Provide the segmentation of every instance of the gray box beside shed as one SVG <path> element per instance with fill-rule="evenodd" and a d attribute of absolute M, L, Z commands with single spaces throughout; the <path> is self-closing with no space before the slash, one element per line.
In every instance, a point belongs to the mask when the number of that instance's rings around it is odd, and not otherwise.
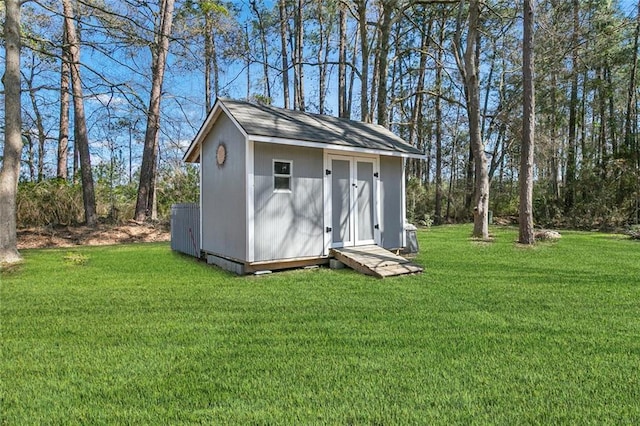
<path fill-rule="evenodd" d="M 419 250 L 419 246 L 417 238 L 417 227 L 412 224 L 406 224 L 405 226 L 406 240 L 406 244 L 404 249 L 404 253 L 411 254 L 416 254 Z"/>
<path fill-rule="evenodd" d="M 195 203 L 182 203 L 172 205 L 171 210 L 171 249 L 179 252 L 199 258 L 201 257 L 200 230 L 200 211 L 199 204 Z"/>

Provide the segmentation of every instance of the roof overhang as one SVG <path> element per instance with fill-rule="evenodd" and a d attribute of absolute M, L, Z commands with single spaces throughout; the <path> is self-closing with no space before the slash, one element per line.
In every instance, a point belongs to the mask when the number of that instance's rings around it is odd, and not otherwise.
<path fill-rule="evenodd" d="M 207 116 L 204 122 L 198 131 L 183 157 L 183 161 L 193 163 L 199 163 L 200 159 L 200 146 L 204 141 L 206 137 L 219 117 L 223 112 L 230 118 L 241 133 L 246 137 L 248 137 L 242 126 L 238 123 L 228 109 L 224 105 L 220 100 L 216 100 L 215 104 Z"/>
<path fill-rule="evenodd" d="M 359 147 L 341 144 L 340 141 L 329 143 L 295 139 L 248 134 L 221 101 L 217 100 L 210 112 L 191 143 L 183 157 L 183 161 L 193 163 L 200 163 L 200 146 L 204 141 L 210 131 L 221 114 L 225 113 L 233 122 L 246 139 L 255 142 L 324 149 L 340 151 L 347 153 L 357 153 L 377 155 L 403 158 L 426 159 L 426 154 L 409 153 L 400 151 Z"/>
<path fill-rule="evenodd" d="M 248 135 L 248 137 L 251 141 L 258 142 L 276 144 L 314 148 L 325 149 L 337 151 L 342 151 L 346 153 L 358 153 L 397 157 L 407 158 L 426 159 L 426 154 L 420 154 L 406 153 L 398 151 L 394 151 L 351 146 L 337 143 L 329 143 L 283 138 L 270 137 L 257 135 Z"/>

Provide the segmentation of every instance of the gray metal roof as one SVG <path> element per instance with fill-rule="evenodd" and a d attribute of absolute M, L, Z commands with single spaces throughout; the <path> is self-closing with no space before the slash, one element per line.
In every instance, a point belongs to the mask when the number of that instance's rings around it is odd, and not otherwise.
<path fill-rule="evenodd" d="M 249 137 L 267 139 L 273 143 L 297 141 L 320 145 L 351 151 L 367 151 L 418 158 L 424 157 L 424 153 L 412 146 L 383 126 L 329 116 L 309 113 L 256 104 L 244 101 L 219 98 L 185 155 L 187 161 L 197 161 L 197 155 L 194 149 L 201 142 L 221 108 L 227 111 Z"/>

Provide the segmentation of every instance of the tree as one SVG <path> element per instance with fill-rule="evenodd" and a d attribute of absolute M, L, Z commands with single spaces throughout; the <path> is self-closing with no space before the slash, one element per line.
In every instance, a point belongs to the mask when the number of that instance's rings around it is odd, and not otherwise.
<path fill-rule="evenodd" d="M 304 0 L 298 0 L 296 10 L 294 17 L 294 26 L 295 40 L 293 57 L 294 79 L 294 109 L 305 111 L 306 107 L 304 81 L 304 67 L 303 63 L 304 57 L 304 21 L 303 17 L 304 5 Z"/>
<path fill-rule="evenodd" d="M 284 101 L 284 108 L 288 110 L 290 106 L 289 81 L 289 65 L 287 45 L 287 40 L 289 36 L 288 13 L 286 6 L 286 0 L 278 0 L 278 6 L 279 10 L 281 54 L 282 72 L 283 95 Z"/>
<path fill-rule="evenodd" d="M 43 115 L 41 111 L 41 107 L 37 97 L 37 90 L 34 84 L 34 80 L 37 67 L 36 62 L 36 54 L 32 52 L 30 66 L 26 67 L 29 71 L 21 70 L 23 80 L 27 86 L 33 114 L 29 122 L 26 126 L 33 128 L 27 135 L 29 143 L 29 163 L 31 174 L 31 180 L 41 182 L 44 178 L 45 150 L 45 146 L 47 138 L 47 133 L 45 129 Z M 37 166 L 35 161 L 36 156 L 33 150 L 33 144 L 32 139 L 34 135 L 37 140 Z"/>
<path fill-rule="evenodd" d="M 570 101 L 567 155 L 567 162 L 565 176 L 565 214 L 568 214 L 574 206 L 575 200 L 576 171 L 577 167 L 576 162 L 577 140 L 578 102 L 578 87 L 579 73 L 578 68 L 579 58 L 578 54 L 579 22 L 579 0 L 572 0 L 573 12 L 573 27 L 571 48 L 572 50 L 571 60 L 572 66 L 572 75 Z"/>
<path fill-rule="evenodd" d="M 384 127 L 389 127 L 389 119 L 387 105 L 388 101 L 387 97 L 388 91 L 387 85 L 388 73 L 388 63 L 390 47 L 390 37 L 391 27 L 395 20 L 393 13 L 397 8 L 397 2 L 394 0 L 384 0 L 381 5 L 381 11 L 382 15 L 379 27 L 378 47 L 377 51 L 378 55 L 377 90 L 377 122 Z"/>
<path fill-rule="evenodd" d="M 445 31 L 444 12 L 443 17 L 440 25 L 437 55 L 435 83 L 436 96 L 435 103 L 436 147 L 436 178 L 434 223 L 438 225 L 442 223 L 442 132 L 442 106 L 441 95 L 442 91 L 443 53 L 442 45 L 444 41 Z"/>
<path fill-rule="evenodd" d="M 338 59 L 339 63 L 338 68 L 338 116 L 341 118 L 349 118 L 349 115 L 347 107 L 347 88 L 346 73 L 347 51 L 346 32 L 347 34 L 347 18 L 346 7 L 343 2 L 339 2 L 339 55 Z"/>
<path fill-rule="evenodd" d="M 479 29 L 482 0 L 471 0 L 469 4 L 468 19 L 468 28 L 465 48 L 461 59 L 458 50 L 461 46 L 461 33 L 460 22 L 456 34 L 456 45 L 454 51 L 459 69 L 462 75 L 464 84 L 469 126 L 470 149 L 472 153 L 475 167 L 475 195 L 473 236 L 477 238 L 488 239 L 489 182 L 488 165 L 485 149 L 481 134 L 480 117 L 480 110 L 478 52 L 480 34 Z M 464 1 L 460 1 L 459 22 Z"/>
<path fill-rule="evenodd" d="M 250 0 L 249 4 L 256 17 L 257 20 L 254 25 L 259 37 L 260 43 L 260 49 L 262 57 L 261 61 L 263 70 L 264 86 L 263 96 L 270 102 L 272 97 L 271 90 L 271 86 L 269 74 L 269 64 L 267 34 L 267 27 L 263 13 L 258 6 L 256 0 Z"/>
<path fill-rule="evenodd" d="M 18 181 L 20 169 L 20 158 L 22 146 L 21 128 L 20 69 L 20 53 L 21 47 L 20 24 L 20 0 L 5 0 L 5 18 L 4 33 L 6 54 L 5 59 L 5 73 L 3 79 L 5 90 L 5 139 L 0 177 L 0 264 L 13 264 L 22 260 L 21 256 L 17 249 L 16 214 L 16 198 Z"/>
<path fill-rule="evenodd" d="M 360 84 L 361 88 L 360 92 L 361 112 L 360 120 L 364 122 L 371 122 L 368 99 L 369 69 L 369 41 L 367 28 L 368 24 L 367 19 L 367 0 L 356 0 L 355 5 L 357 10 L 357 14 L 360 38 L 361 52 L 360 51 L 361 57 Z"/>
<path fill-rule="evenodd" d="M 640 32 L 640 0 L 637 6 L 636 22 L 633 39 L 632 59 L 631 61 L 632 65 L 629 80 L 627 99 L 627 103 L 625 112 L 624 129 L 624 136 L 625 148 L 630 157 L 637 163 L 633 165 L 640 166 L 640 149 L 637 145 L 634 126 L 634 110 L 636 106 L 637 86 L 637 76 Z"/>
<path fill-rule="evenodd" d="M 63 44 L 62 51 L 61 65 L 60 72 L 60 100 L 59 123 L 58 149 L 57 166 L 57 178 L 66 180 L 68 176 L 68 147 L 69 125 L 69 76 L 70 70 L 68 50 L 67 46 Z M 66 40 L 66 32 L 63 28 L 63 40 Z"/>
<path fill-rule="evenodd" d="M 134 219 L 138 221 L 143 221 L 151 216 L 153 206 L 154 194 L 153 187 L 156 175 L 157 165 L 159 127 L 160 123 L 160 108 L 165 68 L 168 51 L 172 25 L 174 6 L 174 0 L 162 0 L 160 11 L 160 19 L 155 37 L 155 43 L 151 44 L 152 64 L 152 84 L 148 111 L 141 169 Z"/>
<path fill-rule="evenodd" d="M 75 145 L 80 157 L 80 171 L 82 184 L 85 219 L 87 226 L 95 226 L 97 222 L 97 217 L 95 195 L 90 154 L 89 147 L 89 141 L 84 108 L 83 94 L 80 70 L 80 53 L 79 42 L 73 20 L 73 9 L 70 0 L 62 0 L 64 15 L 64 33 L 68 39 L 64 43 L 68 45 L 69 50 L 70 66 L 74 111 L 74 133 Z"/>
<path fill-rule="evenodd" d="M 321 115 L 326 113 L 326 101 L 328 74 L 328 65 L 330 49 L 330 34 L 332 29 L 331 20 L 326 19 L 325 13 L 328 8 L 325 1 L 321 0 L 317 0 L 317 40 L 318 86 L 318 111 Z"/>
<path fill-rule="evenodd" d="M 523 43 L 523 129 L 519 179 L 520 193 L 519 218 L 519 242 L 523 244 L 533 244 L 535 241 L 533 227 L 533 175 L 535 120 L 535 97 L 534 74 L 535 69 L 533 53 L 534 47 L 534 11 L 533 0 L 524 0 Z"/>

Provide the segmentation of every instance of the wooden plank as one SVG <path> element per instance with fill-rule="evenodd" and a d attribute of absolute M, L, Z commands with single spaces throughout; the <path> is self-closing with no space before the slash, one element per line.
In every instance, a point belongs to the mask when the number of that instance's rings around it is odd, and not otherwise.
<path fill-rule="evenodd" d="M 385 259 L 390 261 L 394 261 L 400 263 L 405 263 L 410 262 L 404 258 L 377 246 L 361 246 L 363 247 L 351 248 L 345 248 L 337 249 L 346 254 L 351 254 L 359 256 L 366 258 L 379 259 Z"/>
<path fill-rule="evenodd" d="M 245 265 L 245 273 L 252 273 L 265 270 L 276 270 L 296 268 L 328 264 L 330 259 L 323 257 L 308 257 L 306 258 L 295 258 L 277 261 L 265 261 L 250 263 Z"/>
<path fill-rule="evenodd" d="M 416 273 L 424 271 L 420 266 L 412 264 L 409 260 L 388 251 L 378 246 L 373 245 L 335 249 L 332 249 L 331 254 L 337 259 L 346 265 L 355 270 L 364 274 L 383 278 L 388 276 L 392 276 Z"/>
<path fill-rule="evenodd" d="M 366 275 L 375 275 L 371 269 L 364 264 L 360 262 L 353 257 L 338 251 L 334 251 L 334 256 L 340 261 L 351 268 L 357 271 Z"/>
<path fill-rule="evenodd" d="M 403 265 L 397 265 L 389 267 L 383 268 L 376 268 L 376 273 L 384 277 L 391 276 L 403 275 L 408 274 L 419 273 L 423 271 L 423 269 L 415 265 L 405 264 Z"/>

